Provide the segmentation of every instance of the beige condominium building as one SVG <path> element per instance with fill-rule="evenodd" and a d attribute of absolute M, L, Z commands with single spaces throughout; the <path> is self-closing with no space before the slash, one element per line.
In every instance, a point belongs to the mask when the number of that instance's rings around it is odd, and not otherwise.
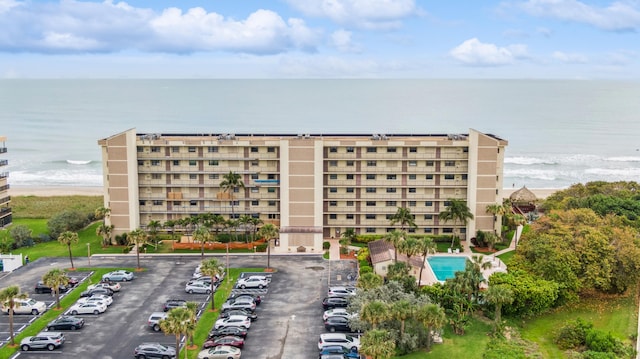
<path fill-rule="evenodd" d="M 232 217 L 232 206 L 235 217 L 248 215 L 279 226 L 280 236 L 273 250 L 281 253 L 302 251 L 321 253 L 323 239 L 340 236 L 347 228 L 354 228 L 358 234 L 383 234 L 392 230 L 389 219 L 400 207 L 407 207 L 415 217 L 415 233 L 434 234 L 461 233 L 464 238 L 478 230 L 494 231 L 496 225 L 493 216 L 486 212 L 486 205 L 501 202 L 502 195 L 504 151 L 508 141 L 472 129 L 466 134 L 145 134 L 130 130 L 97 141 L 102 148 L 105 192 L 105 204 L 111 211 L 109 220 L 117 234 L 144 227 L 152 220 L 163 222 L 204 213 L 221 214 L 227 218 Z M 452 198 L 465 200 L 475 218 L 466 224 L 440 221 L 438 215 Z M 220 183 L 230 171 L 240 174 L 245 187 L 230 195 L 220 189 Z"/>
<path fill-rule="evenodd" d="M 6 136 L 0 136 L 0 228 L 4 228 L 12 223 L 12 213 L 10 205 L 9 187 L 8 180 L 9 173 L 4 169 L 8 164 L 8 160 L 3 158 L 7 152 L 6 141 Z"/>

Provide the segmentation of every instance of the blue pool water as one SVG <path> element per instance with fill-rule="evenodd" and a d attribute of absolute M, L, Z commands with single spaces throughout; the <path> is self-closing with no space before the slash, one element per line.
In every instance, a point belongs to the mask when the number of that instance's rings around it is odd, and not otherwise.
<path fill-rule="evenodd" d="M 464 271 L 467 257 L 451 256 L 433 256 L 428 258 L 428 262 L 434 273 L 438 281 L 444 281 L 449 278 L 453 278 L 455 276 L 455 272 Z"/>

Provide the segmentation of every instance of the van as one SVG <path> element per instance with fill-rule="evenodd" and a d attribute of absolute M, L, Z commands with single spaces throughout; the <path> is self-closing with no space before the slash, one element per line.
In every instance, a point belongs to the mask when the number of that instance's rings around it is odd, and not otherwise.
<path fill-rule="evenodd" d="M 322 350 L 326 346 L 335 345 L 339 345 L 349 350 L 359 350 L 360 346 L 360 338 L 350 335 L 342 333 L 325 333 L 321 334 L 318 342 L 318 350 Z"/>
<path fill-rule="evenodd" d="M 24 299 L 14 299 L 14 306 L 13 310 L 14 314 L 30 314 L 37 315 L 42 313 L 46 311 L 47 307 L 45 302 L 40 301 L 30 298 Z M 3 303 L 1 310 L 5 313 L 9 314 L 9 307 L 5 305 L 7 303 Z"/>

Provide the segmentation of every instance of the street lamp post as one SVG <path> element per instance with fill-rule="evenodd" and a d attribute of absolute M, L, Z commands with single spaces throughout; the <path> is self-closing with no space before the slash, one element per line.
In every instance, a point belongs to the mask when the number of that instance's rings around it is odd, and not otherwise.
<path fill-rule="evenodd" d="M 90 243 L 87 243 L 88 259 L 88 265 L 91 266 L 90 257 L 91 256 L 90 251 Z"/>

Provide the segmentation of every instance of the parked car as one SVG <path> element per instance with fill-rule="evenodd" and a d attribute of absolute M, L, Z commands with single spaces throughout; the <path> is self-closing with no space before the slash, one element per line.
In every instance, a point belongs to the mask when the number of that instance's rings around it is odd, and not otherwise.
<path fill-rule="evenodd" d="M 46 303 L 42 301 L 37 301 L 31 298 L 24 299 L 14 299 L 14 303 L 13 314 L 30 314 L 37 315 L 46 311 L 47 309 Z M 4 313 L 9 314 L 9 307 L 5 305 L 7 303 L 3 303 L 1 308 Z"/>
<path fill-rule="evenodd" d="M 107 288 L 103 288 L 99 287 L 98 288 L 88 289 L 84 291 L 79 295 L 82 297 L 88 297 L 96 295 L 104 295 L 111 296 L 115 293 L 113 291 Z"/>
<path fill-rule="evenodd" d="M 224 346 L 219 346 L 212 348 L 203 350 L 198 354 L 197 359 L 239 359 L 241 355 L 241 350 L 235 347 L 223 345 Z"/>
<path fill-rule="evenodd" d="M 160 321 L 167 318 L 168 314 L 169 313 L 163 312 L 153 312 L 148 319 L 148 326 L 157 332 L 161 330 L 160 325 Z"/>
<path fill-rule="evenodd" d="M 234 315 L 227 318 L 223 318 L 216 320 L 214 325 L 214 329 L 219 329 L 219 328 L 232 326 L 237 327 L 243 327 L 249 329 L 251 325 L 251 320 L 246 316 L 238 315 Z"/>
<path fill-rule="evenodd" d="M 109 289 L 114 292 L 118 292 L 122 289 L 120 283 L 108 281 L 101 281 L 100 283 L 94 284 L 88 286 L 87 289 L 100 288 L 104 288 Z"/>
<path fill-rule="evenodd" d="M 318 342 L 318 349 L 321 350 L 326 346 L 335 345 L 339 345 L 349 350 L 359 350 L 360 346 L 360 338 L 343 333 L 325 333 L 321 334 Z"/>
<path fill-rule="evenodd" d="M 344 332 L 350 332 L 351 330 L 349 323 L 349 319 L 345 317 L 337 316 L 333 316 L 328 318 L 324 322 L 325 329 L 331 332 L 337 332 L 335 331 Z"/>
<path fill-rule="evenodd" d="M 176 358 L 176 348 L 172 346 L 166 346 L 159 343 L 142 343 L 137 346 L 134 350 L 133 356 L 138 359 L 153 358 L 169 359 Z"/>
<path fill-rule="evenodd" d="M 108 306 L 109 306 L 113 303 L 113 299 L 111 296 L 100 294 L 95 294 L 89 297 L 82 297 L 78 299 L 76 303 L 101 302 L 102 302 Z"/>
<path fill-rule="evenodd" d="M 203 349 L 206 349 L 222 345 L 227 345 L 235 347 L 242 349 L 244 345 L 244 338 L 237 336 L 222 336 L 224 337 L 212 338 L 205 341 L 203 345 Z"/>
<path fill-rule="evenodd" d="M 230 310 L 221 312 L 218 318 L 225 318 L 229 317 L 233 315 L 239 315 L 246 316 L 253 321 L 257 320 L 257 314 L 254 312 L 248 310 L 240 309 L 236 309 L 234 310 Z"/>
<path fill-rule="evenodd" d="M 124 282 L 129 281 L 134 279 L 134 277 L 133 273 L 125 270 L 117 270 L 104 274 L 102 277 L 103 280 L 115 281 L 120 282 L 120 281 Z"/>
<path fill-rule="evenodd" d="M 73 330 L 80 329 L 84 326 L 85 322 L 83 318 L 80 318 L 72 316 L 61 316 L 48 323 L 47 328 L 48 331 L 63 330 Z"/>
<path fill-rule="evenodd" d="M 46 285 L 42 281 L 38 281 L 35 286 L 34 289 L 35 293 L 52 293 L 52 288 Z M 68 289 L 66 286 L 62 285 L 60 286 L 59 287 L 59 292 L 62 293 L 67 291 Z"/>
<path fill-rule="evenodd" d="M 322 304 L 324 309 L 326 310 L 334 308 L 339 308 L 337 307 L 345 308 L 348 306 L 348 302 L 347 298 L 341 297 L 326 297 L 325 299 L 324 297 Z"/>
<path fill-rule="evenodd" d="M 246 329 L 242 327 L 222 327 L 224 328 L 214 329 L 209 332 L 209 338 L 215 338 L 225 336 L 238 336 L 244 338 L 246 337 L 248 333 L 247 329 Z"/>
<path fill-rule="evenodd" d="M 71 277 L 67 276 L 68 284 L 69 287 L 74 287 L 78 285 L 80 281 L 79 279 L 75 277 Z"/>
<path fill-rule="evenodd" d="M 334 309 L 329 309 L 324 312 L 323 315 L 323 321 L 327 319 L 329 317 L 336 316 L 340 316 L 348 318 L 352 318 L 358 315 L 353 313 L 348 312 L 346 308 L 332 308 Z"/>
<path fill-rule="evenodd" d="M 251 311 L 255 311 L 256 307 L 256 306 L 255 302 L 250 300 L 244 299 L 231 299 L 224 303 L 221 307 L 222 311 L 226 311 L 239 309 Z"/>
<path fill-rule="evenodd" d="M 211 292 L 211 285 L 203 284 L 205 283 L 193 283 L 191 284 L 187 284 L 185 287 L 185 292 L 189 293 L 190 294 L 196 293 L 205 294 L 210 294 Z"/>
<path fill-rule="evenodd" d="M 260 305 L 262 300 L 262 298 L 260 295 L 247 293 L 240 293 L 242 294 L 237 293 L 233 293 L 227 298 L 230 299 L 235 299 L 244 297 L 251 298 L 252 298 L 256 305 Z"/>
<path fill-rule="evenodd" d="M 355 287 L 335 286 L 329 288 L 328 295 L 329 297 L 334 296 L 351 296 L 356 294 L 356 289 Z"/>
<path fill-rule="evenodd" d="M 22 351 L 28 351 L 34 349 L 46 349 L 51 351 L 63 345 L 65 341 L 65 337 L 63 333 L 59 332 L 41 332 L 34 336 L 28 336 L 21 340 L 20 347 Z"/>
<path fill-rule="evenodd" d="M 180 299 L 168 299 L 163 305 L 163 311 L 166 312 L 170 310 L 171 309 L 181 307 L 185 308 L 187 303 L 186 300 Z"/>
<path fill-rule="evenodd" d="M 320 359 L 326 358 L 328 356 L 333 355 L 337 355 L 341 358 L 354 358 L 359 359 L 360 357 L 356 348 L 348 349 L 345 348 L 340 345 L 330 345 L 322 348 L 320 354 Z"/>
<path fill-rule="evenodd" d="M 268 287 L 269 283 L 265 277 L 257 276 L 250 276 L 250 277 L 238 279 L 236 286 L 238 288 L 244 289 L 247 288 L 258 288 L 260 289 Z"/>
<path fill-rule="evenodd" d="M 72 315 L 85 314 L 93 314 L 97 315 L 105 312 L 107 308 L 106 304 L 97 302 L 99 303 L 77 303 L 70 307 L 69 311 Z"/>

